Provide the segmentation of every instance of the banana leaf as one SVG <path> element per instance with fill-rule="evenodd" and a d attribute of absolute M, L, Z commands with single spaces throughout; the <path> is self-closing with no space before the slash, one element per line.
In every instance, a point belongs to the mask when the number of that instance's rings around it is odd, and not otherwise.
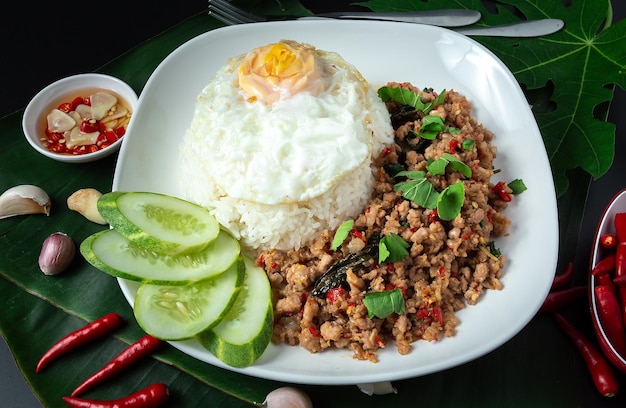
<path fill-rule="evenodd" d="M 33 151 L 24 139 L 21 130 L 21 111 L 0 120 L 0 133 L 4 142 L 0 154 L 0 188 L 4 190 L 17 184 L 36 184 L 48 192 L 53 201 L 52 214 L 15 217 L 0 221 L 0 297 L 3 307 L 0 316 L 0 332 L 7 341 L 26 380 L 45 407 L 66 407 L 60 397 L 68 394 L 86 377 L 144 334 L 134 321 L 132 311 L 113 278 L 92 268 L 79 257 L 63 275 L 45 276 L 38 269 L 37 260 L 43 239 L 53 232 L 64 231 L 78 243 L 103 227 L 85 221 L 80 215 L 68 209 L 64 200 L 78 188 L 91 187 L 104 191 L 110 190 L 116 155 L 98 162 L 77 165 L 62 163 L 43 158 Z M 332 408 L 350 406 L 373 407 L 411 406 L 435 401 L 439 406 L 509 406 L 523 400 L 525 406 L 622 406 L 626 400 L 622 395 L 609 401 L 590 391 L 590 382 L 583 362 L 572 357 L 566 339 L 561 336 L 548 316 L 538 316 L 520 333 L 502 347 L 475 361 L 428 376 L 394 382 L 398 394 L 367 396 L 354 386 L 300 386 L 311 396 L 315 406 Z M 165 406 L 178 407 L 216 406 L 221 407 L 244 407 L 261 401 L 270 390 L 287 384 L 242 375 L 208 365 L 166 345 L 151 358 L 146 358 L 123 374 L 84 395 L 96 399 L 110 399 L 126 395 L 154 382 L 168 383 L 172 396 Z M 124 54 L 101 69 L 126 81 L 139 93 L 153 70 L 176 47 L 197 35 L 221 25 L 203 13 L 185 21 L 159 36 Z M 127 323 L 112 335 L 68 353 L 38 375 L 33 371 L 39 358 L 56 340 L 84 324 L 110 312 L 118 312 Z M 590 178 L 583 175 L 572 179 L 568 192 L 559 199 L 563 240 L 568 248 L 574 248 Z M 519 350 L 534 350 L 530 355 Z"/>

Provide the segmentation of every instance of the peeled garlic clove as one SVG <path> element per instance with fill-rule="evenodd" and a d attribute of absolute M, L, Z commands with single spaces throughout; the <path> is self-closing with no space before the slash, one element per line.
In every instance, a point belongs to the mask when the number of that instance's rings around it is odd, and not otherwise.
<path fill-rule="evenodd" d="M 102 193 L 95 189 L 91 188 L 87 188 L 83 189 L 80 189 L 73 193 L 67 200 L 68 209 L 78 212 L 90 221 L 103 225 L 107 225 L 107 221 L 101 216 L 97 208 L 98 199 L 102 196 Z"/>
<path fill-rule="evenodd" d="M 56 275 L 61 273 L 70 265 L 74 258 L 76 252 L 76 248 L 74 242 L 67 234 L 61 232 L 57 232 L 50 235 L 44 240 L 38 261 L 40 269 L 45 275 Z"/>
<path fill-rule="evenodd" d="M 32 214 L 41 214 L 50 215 L 51 199 L 46 192 L 38 186 L 30 185 L 20 185 L 7 189 L 0 197 L 0 219 L 6 218 L 19 215 Z"/>
<path fill-rule="evenodd" d="M 258 407 L 263 408 L 312 408 L 313 406 L 312 402 L 307 394 L 303 391 L 294 387 L 281 387 L 270 392 L 266 397 L 264 402 L 259 404 L 254 404 Z"/>

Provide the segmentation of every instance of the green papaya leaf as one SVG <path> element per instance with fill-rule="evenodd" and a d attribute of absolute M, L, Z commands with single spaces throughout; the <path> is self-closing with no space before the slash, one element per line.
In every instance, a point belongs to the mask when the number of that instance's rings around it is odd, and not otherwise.
<path fill-rule="evenodd" d="M 614 86 L 626 87 L 626 20 L 611 25 L 610 1 L 604 0 L 591 0 L 567 2 L 538 0 L 492 1 L 495 10 L 488 10 L 481 0 L 456 1 L 452 4 L 444 0 L 409 2 L 402 0 L 372 0 L 358 4 L 376 11 L 410 11 L 418 9 L 463 8 L 480 10 L 483 16 L 476 26 L 487 26 L 509 23 L 521 20 L 520 15 L 528 19 L 559 18 L 565 21 L 565 28 L 559 32 L 539 38 L 497 38 L 477 36 L 473 38 L 495 53 L 508 67 L 523 87 L 541 131 L 550 162 L 558 195 L 562 195 L 569 186 L 567 173 L 574 168 L 582 168 L 595 179 L 605 174 L 612 164 L 614 157 L 615 125 L 606 122 L 606 117 L 594 117 L 599 106 L 609 103 L 612 98 Z"/>

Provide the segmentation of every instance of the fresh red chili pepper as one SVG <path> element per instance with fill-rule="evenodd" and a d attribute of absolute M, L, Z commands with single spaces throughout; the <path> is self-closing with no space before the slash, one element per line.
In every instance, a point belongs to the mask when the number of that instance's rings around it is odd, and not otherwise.
<path fill-rule="evenodd" d="M 606 249 L 613 249 L 617 246 L 618 242 L 616 233 L 615 234 L 608 233 L 601 236 L 600 241 L 601 245 Z"/>
<path fill-rule="evenodd" d="M 626 275 L 622 275 L 624 276 L 616 276 L 616 277 L 612 279 L 612 281 L 615 285 L 619 287 L 623 287 L 626 286 Z"/>
<path fill-rule="evenodd" d="M 571 281 L 573 276 L 574 268 L 573 263 L 569 262 L 563 272 L 555 276 L 551 286 L 551 290 L 556 290 L 561 289 L 568 285 Z"/>
<path fill-rule="evenodd" d="M 507 202 L 511 202 L 512 198 L 511 194 L 507 191 L 507 186 L 505 182 L 504 181 L 500 181 L 493 186 L 493 190 L 497 197 L 503 201 Z"/>
<path fill-rule="evenodd" d="M 162 341 L 150 335 L 146 335 L 134 343 L 129 346 L 113 359 L 81 384 L 72 392 L 71 396 L 74 397 L 86 391 L 96 385 L 112 377 L 121 372 L 137 361 L 141 358 L 154 352 L 157 348 L 161 346 Z"/>
<path fill-rule="evenodd" d="M 50 348 L 40 359 L 36 367 L 36 373 L 40 372 L 51 362 L 63 354 L 84 344 L 99 338 L 119 327 L 123 322 L 122 318 L 117 313 L 110 313 L 92 322 L 77 330 L 70 333 L 61 339 Z"/>
<path fill-rule="evenodd" d="M 617 287 L 617 292 L 619 297 L 622 315 L 623 321 L 626 328 L 626 286 L 621 285 Z M 626 357 L 626 354 L 621 356 Z"/>
<path fill-rule="evenodd" d="M 614 219 L 614 226 L 616 231 L 616 235 L 618 240 L 618 243 L 622 242 L 626 242 L 626 212 L 622 212 L 620 213 L 616 213 Z"/>
<path fill-rule="evenodd" d="M 613 253 L 611 253 L 605 257 L 598 262 L 592 269 L 591 274 L 596 276 L 603 273 L 608 273 L 612 272 L 615 268 L 616 262 L 616 255 Z"/>
<path fill-rule="evenodd" d="M 79 398 L 64 395 L 63 399 L 70 407 L 77 408 L 148 408 L 157 407 L 165 402 L 169 396 L 169 392 L 168 388 L 165 384 L 157 383 L 146 387 L 141 390 L 122 398 L 114 400 L 94 400 Z"/>
<path fill-rule="evenodd" d="M 577 286 L 568 288 L 551 292 L 545 298 L 543 303 L 538 312 L 541 313 L 558 310 L 583 298 L 587 295 L 588 290 L 586 286 Z"/>
<path fill-rule="evenodd" d="M 626 356 L 626 334 L 622 317 L 622 313 L 618 299 L 612 289 L 598 284 L 594 289 L 597 310 L 601 326 L 614 349 L 622 356 Z"/>
<path fill-rule="evenodd" d="M 552 312 L 552 316 L 557 324 L 578 349 L 586 364 L 595 386 L 600 393 L 606 397 L 612 397 L 616 395 L 619 388 L 619 384 L 611 367 L 599 349 L 594 346 L 592 342 L 588 339 L 574 326 L 570 322 L 557 312 Z"/>
<path fill-rule="evenodd" d="M 615 286 L 613 282 L 613 280 L 610 274 L 608 273 L 602 273 L 595 276 L 596 277 L 597 285 L 605 286 L 615 292 Z"/>
<path fill-rule="evenodd" d="M 626 241 L 620 241 L 617 246 L 615 253 L 615 276 L 621 276 L 626 275 Z"/>

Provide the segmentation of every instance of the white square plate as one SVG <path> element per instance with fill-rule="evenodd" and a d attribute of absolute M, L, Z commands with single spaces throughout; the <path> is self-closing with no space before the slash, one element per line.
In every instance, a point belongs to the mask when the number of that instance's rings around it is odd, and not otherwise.
<path fill-rule="evenodd" d="M 335 350 L 312 354 L 300 347 L 270 345 L 263 356 L 252 366 L 236 370 L 223 364 L 194 341 L 172 342 L 180 350 L 207 363 L 256 377 L 296 383 L 341 385 L 390 381 L 429 374 L 471 361 L 499 347 L 519 332 L 534 316 L 548 292 L 555 272 L 558 252 L 558 218 L 555 192 L 549 163 L 540 132 L 526 100 L 515 78 L 502 62 L 482 45 L 467 37 L 446 29 L 423 25 L 385 22 L 310 20 L 237 25 L 214 30 L 192 39 L 170 54 L 152 74 L 139 98 L 139 103 L 121 149 L 114 177 L 113 190 L 157 192 L 179 196 L 177 176 L 177 150 L 193 115 L 196 97 L 228 58 L 245 53 L 259 46 L 285 39 L 309 43 L 320 49 L 337 52 L 356 67 L 376 89 L 391 81 L 409 81 L 420 88 L 453 89 L 466 96 L 473 107 L 473 115 L 494 133 L 498 154 L 495 165 L 502 170 L 497 176 L 497 180 L 523 179 L 528 190 L 514 200 L 505 213 L 512 221 L 509 236 L 498 239 L 496 244 L 507 258 L 503 278 L 504 290 L 487 292 L 475 306 L 469 306 L 458 313 L 460 323 L 456 336 L 431 343 L 418 341 L 408 355 L 399 355 L 393 343 L 379 353 L 379 363 L 353 360 L 351 350 Z M 120 287 L 131 305 L 137 284 L 119 279 Z"/>

